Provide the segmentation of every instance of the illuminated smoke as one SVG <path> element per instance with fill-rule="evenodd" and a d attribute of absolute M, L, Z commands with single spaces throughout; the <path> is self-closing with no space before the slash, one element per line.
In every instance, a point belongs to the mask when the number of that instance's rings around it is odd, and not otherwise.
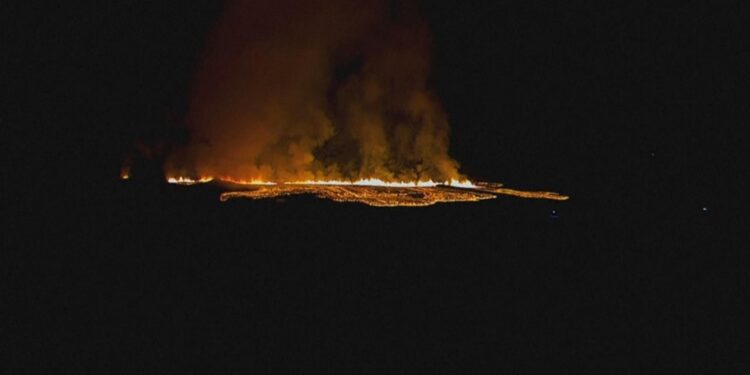
<path fill-rule="evenodd" d="M 203 61 L 197 71 L 186 121 L 191 137 L 189 143 L 176 149 L 167 160 L 166 176 L 222 176 L 240 180 L 283 181 L 381 179 L 387 181 L 445 180 L 461 179 L 456 162 L 448 155 L 449 131 L 447 119 L 435 96 L 427 87 L 430 65 L 430 38 L 427 24 L 418 16 L 415 4 L 380 0 L 351 1 L 347 0 L 230 1 L 216 28 L 208 39 Z"/>

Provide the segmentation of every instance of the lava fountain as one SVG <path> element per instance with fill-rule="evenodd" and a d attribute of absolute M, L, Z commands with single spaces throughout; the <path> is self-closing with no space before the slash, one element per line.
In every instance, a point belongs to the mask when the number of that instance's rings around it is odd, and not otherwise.
<path fill-rule="evenodd" d="M 429 87 L 431 43 L 428 25 L 420 16 L 417 1 L 365 0 L 274 0 L 244 1 L 228 1 L 225 11 L 207 40 L 206 49 L 197 70 L 184 120 L 188 141 L 172 145 L 166 155 L 164 167 L 168 182 L 183 185 L 218 183 L 232 190 L 221 195 L 221 201 L 238 197 L 256 199 L 302 194 L 310 194 L 340 202 L 358 202 L 376 206 L 423 206 L 441 202 L 480 201 L 503 194 L 521 197 L 563 200 L 568 197 L 548 192 L 526 192 L 503 188 L 498 184 L 472 182 L 459 172 L 459 164 L 449 154 L 449 124 L 438 98 Z M 122 175 L 131 177 L 128 167 Z"/>

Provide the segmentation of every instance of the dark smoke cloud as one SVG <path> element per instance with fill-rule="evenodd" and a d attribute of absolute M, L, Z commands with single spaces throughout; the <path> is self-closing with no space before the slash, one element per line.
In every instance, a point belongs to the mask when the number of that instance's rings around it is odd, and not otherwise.
<path fill-rule="evenodd" d="M 173 153 L 166 165 L 167 175 L 206 176 L 227 176 L 239 179 L 260 179 L 274 181 L 375 178 L 388 180 L 441 179 L 459 178 L 457 163 L 448 155 L 449 126 L 437 100 L 426 87 L 430 66 L 430 40 L 428 27 L 418 16 L 414 5 L 382 0 L 230 1 L 223 17 L 209 39 L 203 62 L 197 73 L 186 123 L 191 134 L 191 142 Z"/>

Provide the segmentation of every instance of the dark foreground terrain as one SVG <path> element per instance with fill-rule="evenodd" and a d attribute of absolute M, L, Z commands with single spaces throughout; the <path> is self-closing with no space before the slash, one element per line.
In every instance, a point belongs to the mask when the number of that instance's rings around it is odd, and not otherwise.
<path fill-rule="evenodd" d="M 722 213 L 682 211 L 666 202 L 649 210 L 607 210 L 580 192 L 565 203 L 504 197 L 476 203 L 441 204 L 420 208 L 376 208 L 358 204 L 336 203 L 303 196 L 269 201 L 233 200 L 221 203 L 218 189 L 114 180 L 82 194 L 81 204 L 60 220 L 44 219 L 18 233 L 25 245 L 8 260 L 7 305 L 20 313 L 4 312 L 6 346 L 2 367 L 5 373 L 48 373 L 71 369 L 81 373 L 268 373 L 342 370 L 347 373 L 462 372 L 469 368 L 505 370 L 514 373 L 586 372 L 617 373 L 670 372 L 679 368 L 707 374 L 720 369 L 733 373 L 748 369 L 746 315 L 747 270 L 743 268 L 736 239 L 716 216 Z"/>

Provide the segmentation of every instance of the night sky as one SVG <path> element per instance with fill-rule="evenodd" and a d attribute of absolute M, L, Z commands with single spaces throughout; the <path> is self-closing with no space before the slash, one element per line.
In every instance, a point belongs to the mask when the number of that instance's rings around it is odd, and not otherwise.
<path fill-rule="evenodd" d="M 0 372 L 29 373 L 67 369 L 104 373 L 197 373 L 331 369 L 367 373 L 433 371 L 457 372 L 472 368 L 529 373 L 572 372 L 641 373 L 686 370 L 696 373 L 740 373 L 750 370 L 747 323 L 748 259 L 741 240 L 744 194 L 740 182 L 748 155 L 742 131 L 748 120 L 747 82 L 750 51 L 742 33 L 748 16 L 742 2 L 684 2 L 673 7 L 639 2 L 423 2 L 420 10 L 430 25 L 433 41 L 431 84 L 451 121 L 451 152 L 465 174 L 480 181 L 499 181 L 513 188 L 551 190 L 572 196 L 568 202 L 543 202 L 502 197 L 487 202 L 440 205 L 422 209 L 380 209 L 297 197 L 281 202 L 234 201 L 220 204 L 216 188 L 183 189 L 163 183 L 159 158 L 139 164 L 140 177 L 126 183 L 118 179 L 121 162 L 136 141 L 185 140 L 183 124 L 191 84 L 207 35 L 223 8 L 217 1 L 101 2 L 82 6 L 3 6 L 11 25 L 1 77 L 8 94 L 3 104 L 7 174 L 13 182 L 4 195 L 13 224 L 7 227 L 1 305 L 16 307 L 1 314 L 0 332 L 11 341 L 2 350 Z"/>

